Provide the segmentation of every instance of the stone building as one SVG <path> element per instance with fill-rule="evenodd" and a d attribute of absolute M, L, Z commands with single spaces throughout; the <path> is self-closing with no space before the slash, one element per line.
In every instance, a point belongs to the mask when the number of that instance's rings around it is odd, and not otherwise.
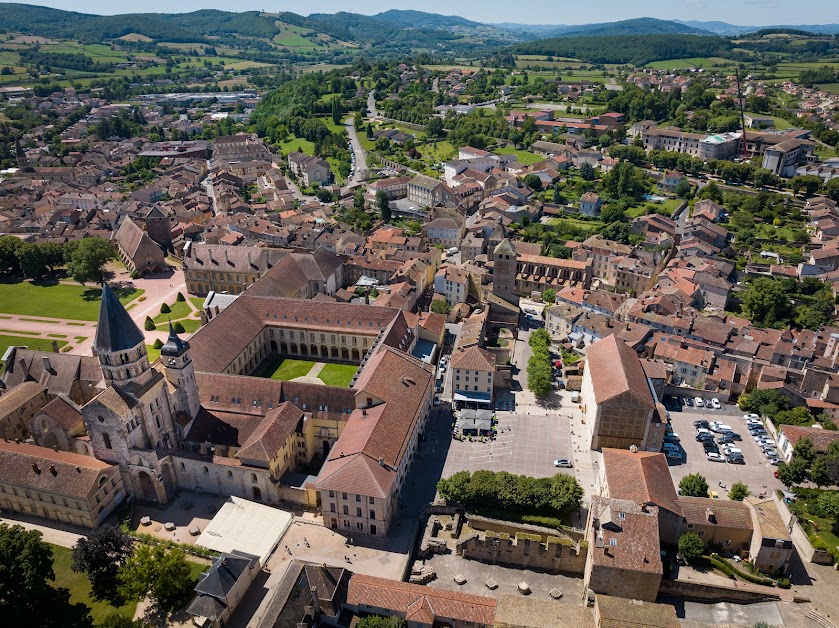
<path fill-rule="evenodd" d="M 232 246 L 203 243 L 188 243 L 184 250 L 183 267 L 187 289 L 190 294 L 204 296 L 211 292 L 233 294 L 239 294 L 248 286 L 253 283 L 288 254 L 288 250 L 264 247 Z"/>
<path fill-rule="evenodd" d="M 114 241 L 119 258 L 131 273 L 141 275 L 164 272 L 167 267 L 163 251 L 133 219 L 126 217 L 114 237 Z"/>
<path fill-rule="evenodd" d="M 645 450 L 656 409 L 656 399 L 637 354 L 614 334 L 590 345 L 587 350 L 587 360 L 581 389 L 583 408 L 586 418 L 586 424 L 591 433 L 591 445 L 594 450 L 606 447 L 627 448 L 634 446 Z"/>
<path fill-rule="evenodd" d="M 29 436 L 29 421 L 35 414 L 48 403 L 49 397 L 46 389 L 41 384 L 31 381 L 27 381 L 18 385 L 0 398 L 0 432 L 3 438 L 11 440 L 24 439 Z"/>

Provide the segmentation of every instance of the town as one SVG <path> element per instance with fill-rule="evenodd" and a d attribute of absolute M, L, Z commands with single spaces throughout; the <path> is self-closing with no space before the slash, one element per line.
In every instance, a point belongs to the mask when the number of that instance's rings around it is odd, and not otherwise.
<path fill-rule="evenodd" d="M 317 33 L 312 21 L 282 24 L 264 64 L 228 35 L 209 51 L 209 44 L 154 48 L 143 34 L 97 44 L 68 43 L 12 30 L 0 36 L 0 578 L 0 604 L 14 626 L 315 626 L 404 627 L 839 626 L 839 219 L 839 48 L 834 37 L 783 29 L 742 36 L 750 62 L 717 57 L 555 66 L 567 39 L 531 41 L 455 64 L 400 51 L 400 59 L 363 57 L 335 33 Z M 830 60 L 813 64 L 760 55 L 769 33 L 779 53 L 822 43 Z M 303 46 L 293 69 L 273 57 Z M 111 55 L 91 65 L 78 58 L 109 47 Z M 326 68 L 318 54 L 350 55 Z"/>

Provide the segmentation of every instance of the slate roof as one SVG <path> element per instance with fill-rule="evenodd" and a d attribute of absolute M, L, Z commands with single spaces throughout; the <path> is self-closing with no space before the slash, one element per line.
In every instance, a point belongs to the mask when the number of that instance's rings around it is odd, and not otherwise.
<path fill-rule="evenodd" d="M 124 307 L 110 287 L 107 282 L 103 284 L 102 295 L 97 328 L 94 345 L 97 353 L 112 353 L 127 350 L 145 342 L 145 338 L 142 332 L 134 322 Z"/>

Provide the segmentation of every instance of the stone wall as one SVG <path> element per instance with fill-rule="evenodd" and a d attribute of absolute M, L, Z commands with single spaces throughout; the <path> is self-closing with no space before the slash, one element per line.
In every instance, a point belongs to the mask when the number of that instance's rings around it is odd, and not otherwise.
<path fill-rule="evenodd" d="M 492 564 L 500 564 L 518 568 L 522 568 L 580 576 L 584 574 L 588 547 L 585 541 L 579 543 L 566 539 L 548 537 L 545 543 L 540 542 L 536 536 L 523 533 L 518 534 L 516 538 L 511 538 L 508 534 L 488 532 L 483 534 L 474 533 L 457 542 L 457 554 L 465 558 Z"/>
<path fill-rule="evenodd" d="M 543 542 L 550 537 L 566 537 L 574 541 L 581 541 L 585 535 L 584 531 L 571 528 L 565 528 L 561 531 L 550 528 L 528 524 L 523 524 L 499 520 L 467 513 L 468 524 L 473 530 L 488 531 L 503 533 L 513 536 L 521 532 L 538 535 Z"/>
<path fill-rule="evenodd" d="M 659 595 L 683 598 L 687 600 L 708 603 L 730 602 L 735 603 L 753 603 L 765 601 L 780 601 L 780 596 L 767 587 L 760 587 L 743 583 L 732 584 L 732 586 L 716 585 L 680 580 L 670 580 L 665 578 L 660 582 Z"/>
<path fill-rule="evenodd" d="M 772 494 L 773 499 L 784 522 L 790 530 L 790 536 L 800 557 L 805 561 L 812 563 L 823 565 L 831 565 L 834 561 L 832 556 L 828 551 L 814 548 L 810 541 L 806 532 L 800 524 L 797 517 L 791 512 L 784 500 L 779 497 L 777 493 L 773 491 Z"/>

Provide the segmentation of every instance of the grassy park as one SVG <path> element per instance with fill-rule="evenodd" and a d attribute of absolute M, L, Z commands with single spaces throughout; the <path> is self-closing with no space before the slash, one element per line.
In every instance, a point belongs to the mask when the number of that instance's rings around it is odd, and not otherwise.
<path fill-rule="evenodd" d="M 97 287 L 65 283 L 38 283 L 26 281 L 11 283 L 0 283 L 0 312 L 7 314 L 27 316 L 38 316 L 73 320 L 96 321 L 98 317 L 101 289 Z M 114 287 L 114 290 L 123 304 L 127 304 L 143 294 L 143 290 L 131 288 Z"/>

